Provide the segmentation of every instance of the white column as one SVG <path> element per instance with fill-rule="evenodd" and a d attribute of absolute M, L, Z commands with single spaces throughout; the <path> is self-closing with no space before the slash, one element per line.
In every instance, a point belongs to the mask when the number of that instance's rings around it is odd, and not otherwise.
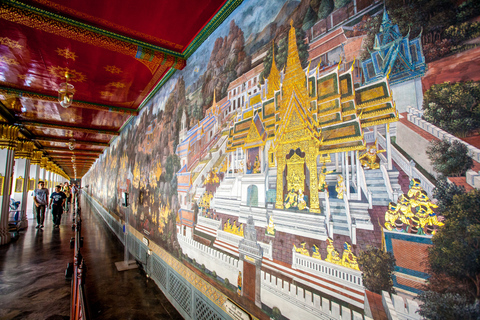
<path fill-rule="evenodd" d="M 246 154 L 244 150 L 241 148 L 240 148 L 243 160 L 243 174 L 246 174 L 247 162 Z"/>
<path fill-rule="evenodd" d="M 359 169 L 360 171 L 359 151 L 356 151 L 356 158 L 355 156 L 356 162 L 355 160 L 356 167 L 357 179 L 358 195 L 357 200 L 361 201 L 361 196 L 362 192 L 360 184 L 360 176 Z M 366 196 L 367 198 L 367 195 Z"/>
<path fill-rule="evenodd" d="M 347 199 L 351 200 L 350 199 L 350 180 L 349 169 L 348 152 L 344 152 L 346 168 L 346 176 L 345 181 L 346 179 L 346 184 L 347 194 L 346 192 Z"/>
<path fill-rule="evenodd" d="M 0 187 L 2 192 L 0 198 L 0 245 L 6 244 L 10 242 L 11 238 L 10 234 L 8 230 L 9 213 L 10 191 L 10 187 L 11 179 L 13 175 L 14 163 L 14 156 L 15 150 L 12 148 L 6 148 L 4 149 L 0 149 L 0 173 L 3 178 L 3 183 Z"/>
<path fill-rule="evenodd" d="M 390 128 L 389 123 L 387 123 L 386 126 L 386 139 L 387 151 L 386 149 L 387 157 L 387 164 L 388 170 L 392 170 L 393 169 L 391 151 L 391 145 Z"/>
<path fill-rule="evenodd" d="M 339 170 L 339 154 L 337 153 L 335 153 L 335 168 L 338 173 Z"/>
<path fill-rule="evenodd" d="M 26 210 L 27 216 L 30 212 L 32 218 L 34 217 L 35 213 L 33 208 L 34 204 L 33 199 L 33 191 L 37 186 L 39 180 L 40 174 L 40 163 L 30 164 L 30 179 L 34 179 L 34 183 L 33 190 L 28 190 L 27 203 L 27 212 Z"/>
<path fill-rule="evenodd" d="M 14 177 L 11 197 L 16 201 L 20 201 L 20 206 L 22 222 L 21 227 L 22 229 L 28 227 L 28 221 L 26 215 L 27 204 L 28 190 L 28 183 L 30 176 L 30 159 L 20 158 L 15 159 L 14 173 Z M 23 185 L 20 190 L 16 183 L 18 178 L 23 178 Z M 19 192 L 16 192 L 16 188 Z"/>

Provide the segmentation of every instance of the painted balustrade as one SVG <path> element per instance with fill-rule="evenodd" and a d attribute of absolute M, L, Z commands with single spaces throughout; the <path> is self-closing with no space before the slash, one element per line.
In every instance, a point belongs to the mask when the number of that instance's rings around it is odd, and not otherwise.
<path fill-rule="evenodd" d="M 329 237 L 333 239 L 333 223 L 331 223 L 331 211 L 329 195 L 328 191 L 329 190 L 325 191 L 325 195 L 324 199 L 325 203 L 325 223 L 326 229 L 328 232 Z"/>
<path fill-rule="evenodd" d="M 335 281 L 340 282 L 346 285 L 356 288 L 360 290 L 364 290 L 361 272 L 353 269 L 348 268 L 301 254 L 292 249 L 292 269 L 300 270 Z"/>
<path fill-rule="evenodd" d="M 431 134 L 437 138 L 441 140 L 445 139 L 451 142 L 458 141 L 466 145 L 468 149 L 468 153 L 475 161 L 480 162 L 480 149 L 477 148 L 460 139 L 429 122 L 420 117 L 424 114 L 417 110 L 410 107 L 408 111 L 407 119 L 414 124 L 425 131 Z"/>
<path fill-rule="evenodd" d="M 210 271 L 214 271 L 222 278 L 227 278 L 231 283 L 235 283 L 238 275 L 238 271 L 243 271 L 243 264 L 239 263 L 239 260 L 234 258 L 215 249 L 204 245 L 201 243 L 196 241 L 191 238 L 186 237 L 181 234 L 177 234 L 177 238 L 184 254 L 187 254 L 189 258 L 195 259 L 198 264 L 206 266 L 204 267 Z"/>
<path fill-rule="evenodd" d="M 353 225 L 355 224 L 354 221 L 356 219 L 352 219 L 350 209 L 349 200 L 348 202 L 348 198 L 345 193 L 343 199 L 344 200 L 345 210 L 346 215 L 347 219 L 348 228 L 351 240 L 352 240 L 352 244 L 356 244 L 356 231 L 354 231 L 354 229 Z"/>
<path fill-rule="evenodd" d="M 273 260 L 273 251 L 272 242 L 271 240 L 268 244 L 260 242 L 258 242 L 261 247 L 262 247 L 263 251 L 263 257 L 267 258 L 271 260 Z"/>
<path fill-rule="evenodd" d="M 365 173 L 363 168 L 360 164 L 358 167 L 357 165 L 359 178 L 360 183 L 360 187 L 363 192 L 366 196 L 368 201 L 369 206 L 369 210 L 373 208 L 373 198 L 372 193 L 368 188 L 366 181 Z"/>
<path fill-rule="evenodd" d="M 419 320 L 423 318 L 418 314 L 419 306 L 417 302 L 413 300 L 409 299 L 405 299 L 395 294 L 390 294 L 385 291 L 382 291 L 382 302 L 385 311 L 387 315 L 388 319 L 397 320 Z"/>
<path fill-rule="evenodd" d="M 215 229 L 216 230 L 220 229 L 221 223 L 221 221 L 220 220 L 216 220 L 209 218 L 204 217 L 202 216 L 198 216 L 197 223 L 197 225 L 201 225 L 206 227 Z"/>
<path fill-rule="evenodd" d="M 407 160 L 392 144 L 391 148 L 392 156 L 393 161 L 408 175 L 410 179 L 414 178 L 419 179 L 421 183 L 421 187 L 426 191 L 429 197 L 433 198 L 433 190 L 436 186 L 426 178 L 415 166 L 415 162 Z M 377 135 L 377 139 L 378 143 L 382 148 L 386 148 L 386 142 L 385 138 L 381 135 Z"/>
<path fill-rule="evenodd" d="M 393 191 L 388 173 L 385 163 L 381 163 L 380 166 L 380 170 L 382 174 L 384 182 L 386 186 L 387 193 L 389 197 L 390 201 L 394 202 L 395 203 L 397 202 L 394 195 L 394 191 Z M 398 198 L 398 197 L 399 196 L 395 197 Z"/>
<path fill-rule="evenodd" d="M 278 307 L 283 316 L 292 319 L 299 319 L 350 320 L 369 320 L 370 318 L 337 303 L 329 300 L 301 287 L 295 285 L 262 271 L 261 274 L 261 299 L 263 303 L 271 308 Z"/>
<path fill-rule="evenodd" d="M 217 240 L 221 241 L 226 242 L 237 247 L 238 247 L 239 243 L 243 238 L 243 237 L 221 230 L 218 230 L 217 233 Z"/>

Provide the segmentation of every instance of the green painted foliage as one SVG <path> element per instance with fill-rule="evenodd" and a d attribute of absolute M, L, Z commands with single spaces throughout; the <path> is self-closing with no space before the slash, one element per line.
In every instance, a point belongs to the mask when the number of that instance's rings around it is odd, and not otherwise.
<path fill-rule="evenodd" d="M 333 0 L 322 0 L 322 1 L 319 7 L 318 13 L 318 17 L 320 20 L 323 19 L 327 18 L 327 17 L 334 9 L 334 4 Z"/>
<path fill-rule="evenodd" d="M 424 116 L 425 120 L 430 122 L 444 130 L 463 138 L 473 130 L 479 128 L 480 124 L 480 82 L 468 81 L 470 82 L 461 82 L 452 84 L 448 82 L 441 84 L 433 85 L 430 89 L 425 92 L 423 104 Z"/>
<path fill-rule="evenodd" d="M 279 71 L 283 70 L 285 66 L 287 61 L 288 49 L 288 43 L 287 36 L 285 36 L 279 40 L 278 45 L 274 43 L 275 47 L 275 59 L 276 65 Z M 308 44 L 306 44 L 304 40 L 306 36 L 305 32 L 301 29 L 296 29 L 296 36 L 297 46 L 300 62 L 303 69 L 308 65 Z M 272 47 L 271 45 L 264 59 L 264 70 L 260 76 L 262 83 L 264 78 L 266 79 L 269 75 L 271 70 L 272 65 L 272 61 L 273 55 Z"/>
<path fill-rule="evenodd" d="M 461 319 L 465 320 L 472 319 L 478 319 L 480 312 L 480 305 L 469 302 L 467 298 L 463 295 L 451 293 L 439 293 L 432 291 L 423 291 L 417 298 L 424 303 L 420 307 L 419 314 L 423 317 L 433 320 L 456 320 Z"/>
<path fill-rule="evenodd" d="M 341 8 L 351 2 L 353 0 L 334 0 L 334 5 L 335 9 Z"/>
<path fill-rule="evenodd" d="M 445 218 L 445 225 L 439 229 L 432 239 L 433 245 L 429 250 L 428 259 L 430 270 L 437 275 L 454 278 L 460 283 L 468 283 L 466 294 L 467 293 L 477 301 L 480 297 L 480 190 L 475 189 L 470 192 L 454 196 L 452 204 L 447 207 L 443 214 Z"/>
<path fill-rule="evenodd" d="M 363 272 L 362 277 L 364 286 L 369 290 L 376 293 L 381 294 L 382 291 L 386 291 L 390 293 L 394 293 L 392 274 L 394 270 L 395 263 L 395 259 L 392 253 L 384 251 L 375 247 L 367 246 L 367 249 L 359 254 L 357 260 Z"/>
<path fill-rule="evenodd" d="M 453 203 L 453 199 L 455 195 L 461 195 L 466 192 L 464 186 L 458 186 L 452 183 L 449 183 L 447 179 L 443 178 L 438 180 L 435 189 L 433 190 L 433 194 L 434 198 L 438 201 L 437 203 L 438 207 L 436 211 L 437 214 L 441 214 L 447 210 Z"/>
<path fill-rule="evenodd" d="M 317 19 L 317 15 L 310 5 L 305 15 L 303 22 L 302 29 L 305 31 L 311 28 L 315 23 Z"/>
<path fill-rule="evenodd" d="M 468 154 L 468 149 L 466 145 L 456 140 L 451 143 L 447 140 L 432 140 L 426 152 L 436 172 L 438 172 L 445 177 L 454 176 L 460 176 L 465 175 L 466 171 L 472 167 L 473 167 L 473 160 Z"/>

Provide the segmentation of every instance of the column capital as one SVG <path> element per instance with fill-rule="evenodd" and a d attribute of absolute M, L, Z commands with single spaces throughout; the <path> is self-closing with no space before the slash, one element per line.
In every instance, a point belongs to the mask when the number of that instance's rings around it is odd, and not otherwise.
<path fill-rule="evenodd" d="M 40 165 L 42 157 L 43 156 L 43 152 L 38 150 L 36 150 L 32 152 L 31 163 L 32 164 Z"/>
<path fill-rule="evenodd" d="M 19 127 L 11 125 L 7 125 L 4 124 L 0 125 L 0 149 L 8 149 L 15 150 L 17 143 L 17 142 Z"/>
<path fill-rule="evenodd" d="M 19 140 L 18 139 L 17 144 L 15 151 L 15 158 L 33 159 L 32 158 L 32 156 L 34 147 L 34 143 L 30 141 L 23 140 Z"/>
<path fill-rule="evenodd" d="M 47 171 L 49 171 L 53 172 L 54 165 L 55 165 L 53 161 L 48 160 L 47 163 L 46 167 Z"/>
<path fill-rule="evenodd" d="M 47 162 L 49 161 L 48 157 L 42 156 L 41 159 L 40 163 L 40 167 L 43 169 L 46 169 L 47 167 Z"/>

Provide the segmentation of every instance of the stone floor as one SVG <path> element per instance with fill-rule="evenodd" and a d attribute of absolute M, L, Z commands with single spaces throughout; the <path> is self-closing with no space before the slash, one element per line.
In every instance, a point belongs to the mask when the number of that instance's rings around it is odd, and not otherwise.
<path fill-rule="evenodd" d="M 29 227 L 20 233 L 20 237 L 9 244 L 0 247 L 0 320 L 13 319 L 69 319 L 71 281 L 65 281 L 65 270 L 68 262 L 73 262 L 73 251 L 70 247 L 70 239 L 74 234 L 71 227 L 72 214 L 63 215 L 60 229 L 54 229 L 50 213 L 47 213 L 44 230 L 36 229 L 34 221 L 29 219 Z M 99 217 L 92 212 L 89 203 L 82 201 L 83 228 L 84 246 L 82 253 L 87 264 L 86 292 L 89 303 L 90 315 L 92 319 L 183 319 L 152 280 L 148 280 L 139 269 L 118 272 L 114 263 L 123 260 L 123 246 Z"/>

